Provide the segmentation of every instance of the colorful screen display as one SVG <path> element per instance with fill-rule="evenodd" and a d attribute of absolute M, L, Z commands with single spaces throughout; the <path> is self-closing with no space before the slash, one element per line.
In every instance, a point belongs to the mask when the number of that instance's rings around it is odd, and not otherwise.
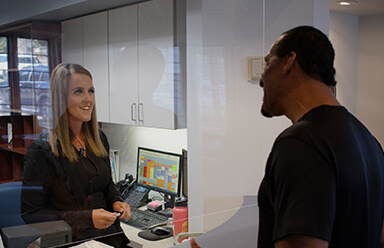
<path fill-rule="evenodd" d="M 180 195 L 180 185 L 181 155 L 167 152 L 160 151 L 139 147 L 138 153 L 137 170 L 137 180 L 138 184 L 152 189 L 157 191 L 171 194 L 176 195 Z"/>

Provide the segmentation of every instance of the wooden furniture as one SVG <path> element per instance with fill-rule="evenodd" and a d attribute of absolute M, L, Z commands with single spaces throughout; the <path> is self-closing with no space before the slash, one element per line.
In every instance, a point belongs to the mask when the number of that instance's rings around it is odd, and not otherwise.
<path fill-rule="evenodd" d="M 23 164 L 23 159 L 28 147 L 32 142 L 40 133 L 36 116 L 30 115 L 13 115 L 9 116 L 0 116 L 0 183 L 2 183 L 22 180 Z M 8 144 L 8 123 L 10 123 L 12 127 L 12 143 Z"/>

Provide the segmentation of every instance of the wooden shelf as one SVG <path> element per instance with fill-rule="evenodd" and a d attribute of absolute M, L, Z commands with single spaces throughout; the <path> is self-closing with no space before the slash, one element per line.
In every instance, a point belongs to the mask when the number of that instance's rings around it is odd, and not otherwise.
<path fill-rule="evenodd" d="M 5 150 L 16 153 L 20 154 L 25 155 L 27 151 L 27 148 L 23 147 L 13 147 L 12 145 L 4 144 L 0 144 L 0 149 Z"/>
<path fill-rule="evenodd" d="M 23 159 L 28 147 L 37 136 L 40 131 L 38 128 L 36 116 L 26 115 L 12 115 L 10 116 L 0 116 L 0 183 L 16 181 L 21 181 L 23 172 Z M 8 126 L 10 122 L 12 125 L 12 144 L 8 144 Z"/>
<path fill-rule="evenodd" d="M 14 180 L 2 180 L 4 181 L 0 181 L 0 184 L 12 182 L 16 181 Z"/>

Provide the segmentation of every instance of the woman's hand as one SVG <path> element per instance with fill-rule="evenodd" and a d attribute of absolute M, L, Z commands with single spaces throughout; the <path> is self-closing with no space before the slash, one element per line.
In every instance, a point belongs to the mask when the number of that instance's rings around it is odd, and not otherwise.
<path fill-rule="evenodd" d="M 111 212 L 109 212 L 103 209 L 96 209 L 92 211 L 92 218 L 93 224 L 96 229 L 104 229 L 109 227 L 115 222 L 116 218 L 116 214 Z"/>
<path fill-rule="evenodd" d="M 124 219 L 128 220 L 131 216 L 131 211 L 130 207 L 127 203 L 119 201 L 117 201 L 113 203 L 113 208 L 117 213 L 121 213 L 120 219 Z"/>

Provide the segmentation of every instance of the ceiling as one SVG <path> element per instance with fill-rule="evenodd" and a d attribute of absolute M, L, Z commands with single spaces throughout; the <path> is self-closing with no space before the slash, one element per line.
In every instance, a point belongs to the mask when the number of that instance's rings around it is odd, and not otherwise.
<path fill-rule="evenodd" d="M 0 29 L 11 27 L 37 20 L 60 21 L 98 12 L 144 1 L 149 1 L 147 0 L 32 0 L 0 0 Z"/>
<path fill-rule="evenodd" d="M 337 4 L 337 0 L 330 0 L 330 11 L 359 16 L 378 15 L 384 14 L 384 0 L 354 0 L 358 3 L 353 4 L 349 6 L 341 6 Z"/>
<path fill-rule="evenodd" d="M 125 5 L 149 0 L 59 0 L 55 0 L 55 2 L 51 2 L 51 0 L 39 0 L 40 6 L 46 6 L 57 5 L 61 2 L 64 7 L 44 11 L 44 8 L 38 9 L 31 1 L 25 0 L 14 0 L 10 2 L 10 0 L 0 0 L 0 28 L 3 28 L 7 26 L 13 26 L 21 23 L 25 23 L 32 20 L 45 20 L 60 21 L 72 18 L 86 14 L 92 13 L 107 9 L 114 8 Z M 358 16 L 377 15 L 384 15 L 384 0 L 356 0 L 358 3 L 348 6 L 341 6 L 337 4 L 337 0 L 329 0 L 330 11 Z M 24 3 L 24 8 L 20 9 L 19 7 L 22 2 Z M 26 5 L 26 3 L 30 3 L 30 5 Z M 17 10 L 16 12 L 12 10 Z"/>

